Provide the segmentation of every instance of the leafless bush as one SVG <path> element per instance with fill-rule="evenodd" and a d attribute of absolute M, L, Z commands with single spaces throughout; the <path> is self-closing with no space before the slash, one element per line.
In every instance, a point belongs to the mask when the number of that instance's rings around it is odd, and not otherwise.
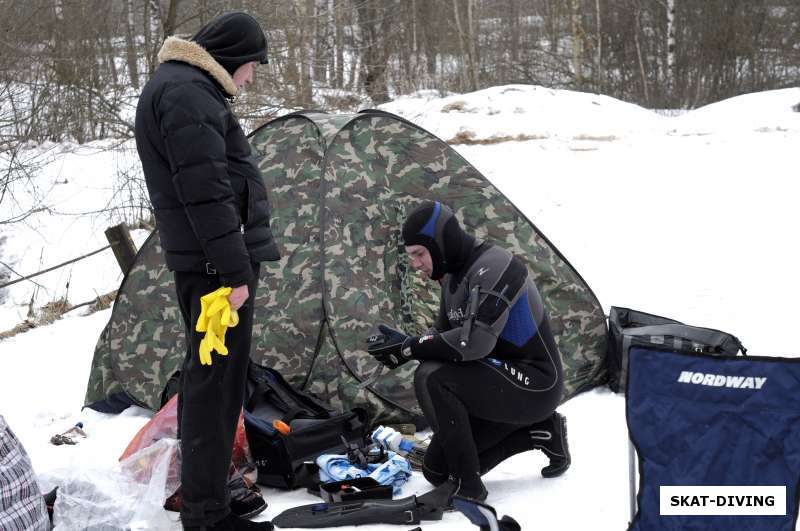
<path fill-rule="evenodd" d="M 241 8 L 256 16 L 269 34 L 270 63 L 261 67 L 253 90 L 238 100 L 236 109 L 253 126 L 288 110 L 311 108 L 351 111 L 365 100 L 377 105 L 392 97 L 425 88 L 459 93 L 513 82 L 597 92 L 656 108 L 694 107 L 742 93 L 795 85 L 800 63 L 796 42 L 800 42 L 800 3 L 792 0 L 439 0 L 91 0 L 76 2 L 62 0 L 0 1 L 0 76 L 12 114 L 0 118 L 0 130 L 21 141 L 70 140 L 85 142 L 99 138 L 132 136 L 135 96 L 157 66 L 156 54 L 166 35 L 190 35 L 218 13 Z"/>

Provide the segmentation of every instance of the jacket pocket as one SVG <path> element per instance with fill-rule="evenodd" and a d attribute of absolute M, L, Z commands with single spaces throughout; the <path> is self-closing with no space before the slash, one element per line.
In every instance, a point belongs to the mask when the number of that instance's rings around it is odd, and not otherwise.
<path fill-rule="evenodd" d="M 262 182 L 257 182 L 253 179 L 247 179 L 245 192 L 247 196 L 246 201 L 246 210 L 243 222 L 246 226 L 256 222 L 262 222 L 266 223 L 269 215 L 269 209 L 266 188 Z"/>

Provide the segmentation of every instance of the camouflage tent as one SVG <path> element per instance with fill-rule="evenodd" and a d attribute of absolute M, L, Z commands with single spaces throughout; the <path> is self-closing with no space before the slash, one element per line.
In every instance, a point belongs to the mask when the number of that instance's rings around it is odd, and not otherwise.
<path fill-rule="evenodd" d="M 438 287 L 410 272 L 400 240 L 400 226 L 406 214 L 423 200 L 434 199 L 449 204 L 466 228 L 481 238 L 497 242 L 523 258 L 535 276 L 550 315 L 567 374 L 567 398 L 603 382 L 606 328 L 603 310 L 585 281 L 524 215 L 456 151 L 430 133 L 397 116 L 382 111 L 367 111 L 354 115 L 333 115 L 316 112 L 295 113 L 273 120 L 250 134 L 272 202 L 273 229 L 281 248 L 282 260 L 263 265 L 257 297 L 252 358 L 258 363 L 278 369 L 293 385 L 310 391 L 342 408 L 366 407 L 375 422 L 407 422 L 419 413 L 412 387 L 413 363 L 386 373 L 371 385 L 361 385 L 377 367 L 365 350 L 365 339 L 377 322 L 392 323 L 414 334 L 427 328 L 438 307 Z M 99 409 L 130 402 L 157 409 L 167 380 L 179 366 L 184 352 L 182 323 L 173 293 L 172 276 L 165 267 L 156 233 L 147 240 L 121 286 L 111 317 L 96 347 L 85 403 Z"/>

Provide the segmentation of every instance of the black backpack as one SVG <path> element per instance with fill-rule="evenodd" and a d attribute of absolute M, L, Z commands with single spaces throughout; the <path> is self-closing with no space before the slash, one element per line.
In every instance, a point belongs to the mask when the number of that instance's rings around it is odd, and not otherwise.
<path fill-rule="evenodd" d="M 741 351 L 742 355 L 746 355 L 746 349 L 735 336 L 718 330 L 687 325 L 675 320 L 626 308 L 611 306 L 609 314 L 609 336 L 606 362 L 609 378 L 609 387 L 616 392 L 625 392 L 627 381 L 627 361 L 629 349 L 633 346 L 667 349 L 676 352 L 692 352 L 723 356 L 727 355 L 734 356 Z"/>
<path fill-rule="evenodd" d="M 272 487 L 287 488 L 308 487 L 318 482 L 315 465 L 308 465 L 320 455 L 329 453 L 342 454 L 347 451 L 343 438 L 349 443 L 363 443 L 367 428 L 365 411 L 357 409 L 343 414 L 312 395 L 293 389 L 277 371 L 250 362 L 244 413 L 245 427 L 249 443 L 258 471 L 258 483 Z M 274 420 L 279 420 L 289 427 L 290 431 L 284 434 L 273 426 Z"/>

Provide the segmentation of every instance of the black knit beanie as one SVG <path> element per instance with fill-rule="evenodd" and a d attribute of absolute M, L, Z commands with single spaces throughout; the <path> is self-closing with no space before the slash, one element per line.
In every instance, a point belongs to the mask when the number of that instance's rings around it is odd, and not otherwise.
<path fill-rule="evenodd" d="M 203 48 L 231 75 L 243 64 L 256 60 L 262 64 L 267 64 L 267 42 L 266 37 L 258 22 L 251 15 L 241 12 L 231 12 L 219 16 L 201 28 L 191 39 Z"/>
<path fill-rule="evenodd" d="M 433 269 L 431 279 L 438 280 L 447 273 L 455 274 L 463 267 L 467 260 L 475 241 L 474 237 L 464 232 L 453 212 L 445 205 L 437 201 L 424 203 L 412 211 L 407 217 L 402 228 L 402 234 L 404 245 L 422 245 L 428 250 L 431 256 Z"/>

